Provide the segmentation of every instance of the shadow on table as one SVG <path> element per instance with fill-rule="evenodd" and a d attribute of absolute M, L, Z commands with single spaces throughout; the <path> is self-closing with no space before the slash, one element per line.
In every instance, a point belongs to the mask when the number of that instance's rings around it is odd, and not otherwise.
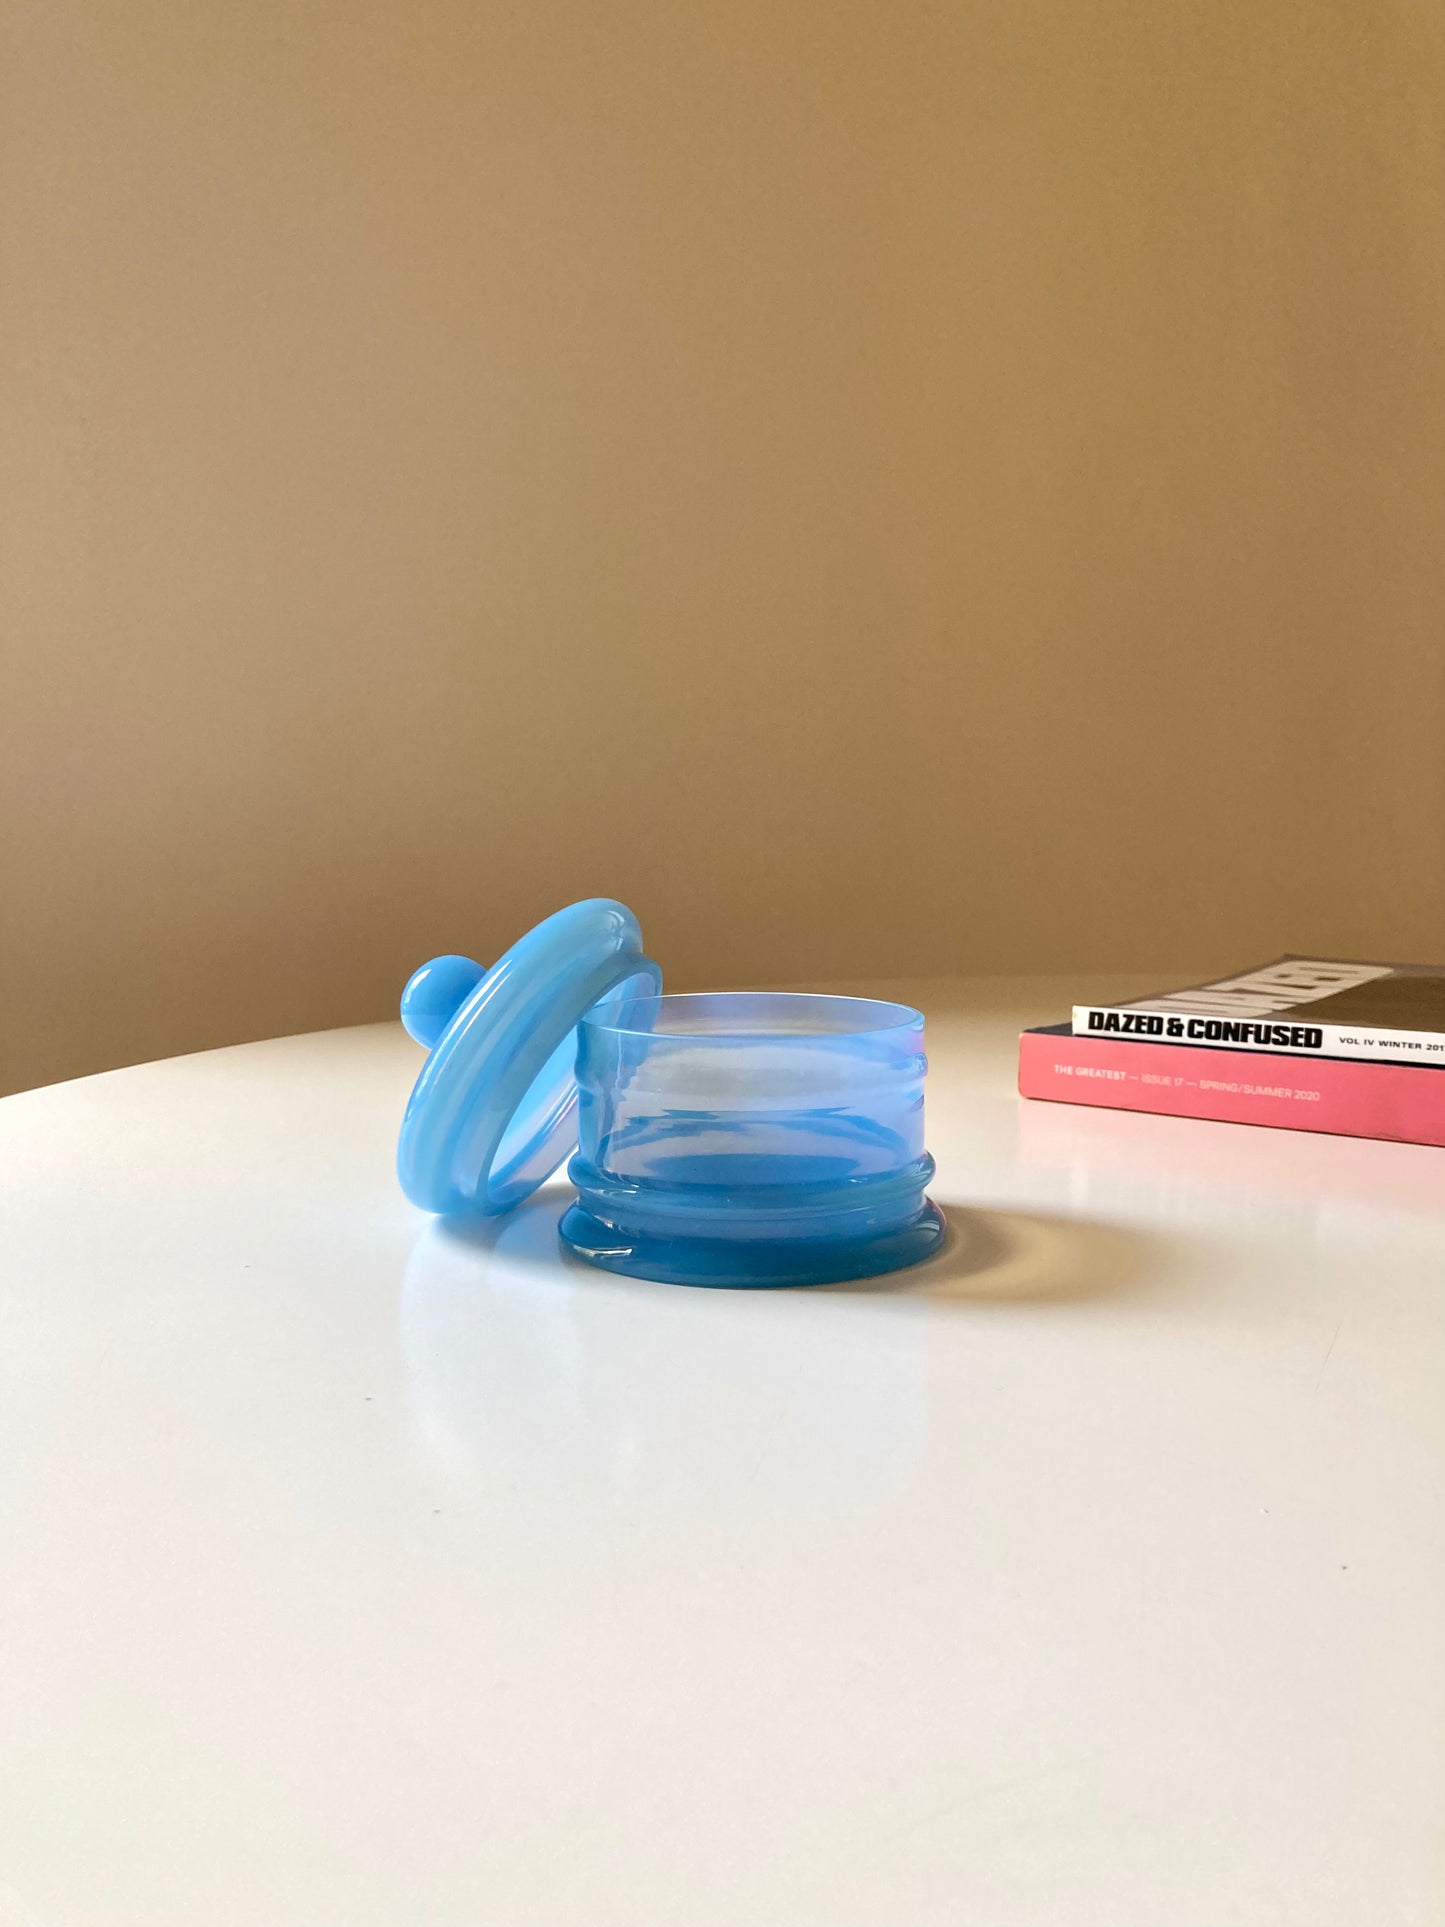
<path fill-rule="evenodd" d="M 815 1287 L 820 1292 L 917 1297 L 943 1302 L 1011 1302 L 1083 1300 L 1138 1288 L 1161 1278 L 1168 1268 L 1166 1248 L 1154 1237 L 1106 1222 L 1057 1215 L 939 1204 L 948 1224 L 947 1242 L 934 1258 L 909 1270 L 855 1282 Z"/>
<path fill-rule="evenodd" d="M 1089 1299 L 1139 1289 L 1161 1281 L 1171 1267 L 1167 1248 L 1152 1236 L 1106 1222 L 1057 1215 L 941 1204 L 949 1232 L 941 1252 L 924 1264 L 877 1278 L 801 1288 L 814 1293 L 888 1297 L 907 1296 L 940 1304 L 1058 1302 Z M 597 1274 L 558 1246 L 557 1223 L 565 1197 L 545 1192 L 499 1219 L 463 1218 L 434 1223 L 428 1236 L 454 1248 L 463 1247 L 519 1264 L 557 1271 L 560 1266 L 583 1279 Z M 648 1292 L 660 1287 L 634 1279 L 637 1288 Z"/>

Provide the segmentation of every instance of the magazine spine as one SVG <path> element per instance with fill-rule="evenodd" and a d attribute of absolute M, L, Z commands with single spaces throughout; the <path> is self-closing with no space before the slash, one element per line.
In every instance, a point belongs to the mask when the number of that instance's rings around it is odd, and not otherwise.
<path fill-rule="evenodd" d="M 1315 1024 L 1301 1011 L 1243 1019 L 1223 1019 L 1209 1014 L 1138 1006 L 1075 1005 L 1072 1014 L 1073 1033 L 1099 1041 L 1175 1043 L 1272 1056 L 1283 1055 L 1315 1060 L 1344 1059 L 1409 1067 L 1445 1065 L 1445 1033 L 1364 1026 L 1347 1027 Z M 1261 1041 L 1247 1033 L 1267 1028 L 1271 1040 L 1262 1053 Z"/>
<path fill-rule="evenodd" d="M 1226 1052 L 1194 1045 L 1044 1031 L 1027 1031 L 1021 1036 L 1018 1089 L 1024 1097 L 1174 1116 L 1445 1146 L 1445 1075 L 1435 1067 L 1245 1051 Z"/>

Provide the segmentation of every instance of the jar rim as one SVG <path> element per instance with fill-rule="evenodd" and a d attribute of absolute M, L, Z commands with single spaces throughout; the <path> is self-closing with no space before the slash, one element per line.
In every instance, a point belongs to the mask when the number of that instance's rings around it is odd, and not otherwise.
<path fill-rule="evenodd" d="M 595 1005 L 580 1021 L 584 1029 L 698 1045 L 788 1040 L 838 1039 L 882 1034 L 921 1026 L 924 1017 L 916 1008 L 890 1001 L 833 994 L 779 991 L 717 991 L 664 994 Z M 678 1020 L 659 1025 L 659 1016 Z"/>

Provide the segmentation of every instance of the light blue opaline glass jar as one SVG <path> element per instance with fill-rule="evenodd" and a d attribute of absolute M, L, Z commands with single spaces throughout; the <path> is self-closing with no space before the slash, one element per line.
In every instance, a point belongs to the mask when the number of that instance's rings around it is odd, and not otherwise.
<path fill-rule="evenodd" d="M 579 1196 L 561 1221 L 561 1242 L 575 1255 L 606 1269 L 667 1282 L 758 1287 L 838 1281 L 887 1273 L 929 1257 L 944 1239 L 944 1221 L 925 1193 L 934 1168 L 924 1144 L 923 1016 L 904 1005 L 854 998 L 754 992 L 663 997 L 659 967 L 642 953 L 640 928 L 624 905 L 598 898 L 570 906 L 530 931 L 488 971 L 460 956 L 436 959 L 413 975 L 402 1000 L 403 1020 L 430 1052 L 402 1121 L 397 1170 L 409 1198 L 433 1212 L 501 1214 L 523 1200 L 578 1146 L 568 1170 Z"/>
<path fill-rule="evenodd" d="M 931 1254 L 943 1235 L 942 1219 L 924 1193 L 935 1167 L 924 1146 L 923 1016 L 905 1005 L 854 998 L 781 993 L 716 993 L 642 998 L 593 1009 L 578 1030 L 579 1150 L 568 1170 L 580 1196 L 562 1222 L 561 1237 L 574 1252 L 607 1269 L 674 1282 L 766 1286 L 848 1279 L 896 1270 Z"/>

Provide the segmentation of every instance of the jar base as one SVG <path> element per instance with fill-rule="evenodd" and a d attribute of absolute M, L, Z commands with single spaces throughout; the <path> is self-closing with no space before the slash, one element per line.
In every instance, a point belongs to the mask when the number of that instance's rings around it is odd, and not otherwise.
<path fill-rule="evenodd" d="M 937 1206 L 926 1198 L 916 1220 L 869 1240 L 749 1240 L 624 1237 L 574 1202 L 562 1217 L 558 1232 L 563 1246 L 585 1262 L 618 1274 L 666 1283 L 723 1288 L 780 1288 L 860 1280 L 911 1267 L 937 1254 L 946 1236 L 946 1223 Z"/>

